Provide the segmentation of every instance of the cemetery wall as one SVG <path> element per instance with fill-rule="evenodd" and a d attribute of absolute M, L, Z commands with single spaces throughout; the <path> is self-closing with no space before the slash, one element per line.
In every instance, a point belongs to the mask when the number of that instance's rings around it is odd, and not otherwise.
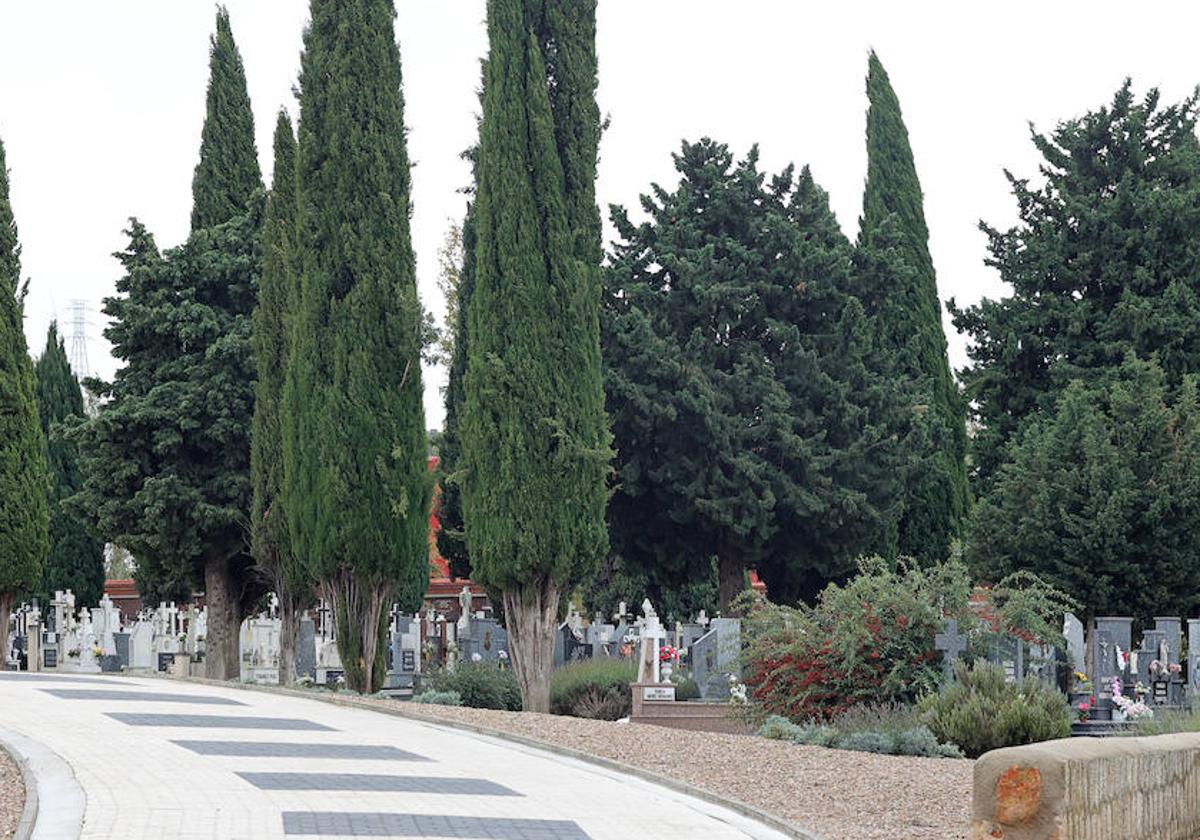
<path fill-rule="evenodd" d="M 1096 840 L 1125 837 L 1152 837 L 1175 840 L 1200 837 L 1200 733 L 1137 738 L 1068 739 L 986 752 L 975 764 L 970 840 L 1001 838 L 1008 840 Z"/>

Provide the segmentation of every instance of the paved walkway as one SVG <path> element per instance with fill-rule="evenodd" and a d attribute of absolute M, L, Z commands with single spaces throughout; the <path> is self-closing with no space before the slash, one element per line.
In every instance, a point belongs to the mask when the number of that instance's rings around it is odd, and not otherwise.
<path fill-rule="evenodd" d="M 34 839 L 113 838 L 124 840 L 215 840 L 365 836 L 498 840 L 779 840 L 785 836 L 728 810 L 607 769 L 519 745 L 417 721 L 295 697 L 145 678 L 0 673 L 0 738 L 24 753 L 39 776 L 39 810 L 54 815 L 53 823 L 40 821 Z"/>

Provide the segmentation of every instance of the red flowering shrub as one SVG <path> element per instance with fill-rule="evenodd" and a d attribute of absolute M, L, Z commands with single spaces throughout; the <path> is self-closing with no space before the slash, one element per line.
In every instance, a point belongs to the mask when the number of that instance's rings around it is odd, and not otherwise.
<path fill-rule="evenodd" d="M 859 575 L 843 586 L 829 585 L 815 607 L 787 608 L 759 600 L 749 605 L 745 624 L 748 641 L 745 682 L 763 714 L 779 714 L 797 722 L 828 719 L 858 705 L 913 702 L 917 697 L 937 687 L 941 677 L 940 656 L 934 647 L 934 637 L 941 629 L 944 611 L 953 615 L 964 611 L 970 588 L 966 569 L 954 562 L 932 570 L 891 566 L 876 558 L 862 562 Z"/>

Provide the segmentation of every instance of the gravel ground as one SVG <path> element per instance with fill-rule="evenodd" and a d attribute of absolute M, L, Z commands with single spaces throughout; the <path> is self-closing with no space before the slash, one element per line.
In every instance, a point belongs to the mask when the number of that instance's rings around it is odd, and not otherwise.
<path fill-rule="evenodd" d="M 755 737 L 691 732 L 646 725 L 612 723 L 557 716 L 404 703 L 403 712 L 414 717 L 455 721 L 512 733 L 630 764 L 749 804 L 816 833 L 827 840 L 946 840 L 967 836 L 973 762 L 966 760 L 934 759 L 885 756 L 789 744 Z M 396 701 L 370 700 L 394 708 Z"/>
<path fill-rule="evenodd" d="M 25 791 L 21 773 L 6 751 L 0 748 L 0 840 L 14 837 L 24 804 Z"/>

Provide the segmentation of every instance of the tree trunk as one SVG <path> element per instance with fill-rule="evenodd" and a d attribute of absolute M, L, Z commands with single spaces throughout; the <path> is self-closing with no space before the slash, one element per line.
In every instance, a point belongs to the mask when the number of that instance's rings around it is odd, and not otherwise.
<path fill-rule="evenodd" d="M 338 578 L 325 584 L 328 599 L 334 606 L 336 612 L 338 648 L 344 670 L 347 687 L 359 693 L 370 694 L 382 687 L 383 671 L 379 666 L 383 650 L 380 643 L 386 629 L 383 625 L 385 617 L 384 604 L 390 602 L 393 588 L 380 582 L 361 582 L 351 570 L 343 569 Z"/>
<path fill-rule="evenodd" d="M 296 654 L 299 617 L 294 598 L 287 592 L 277 592 L 280 614 L 280 629 L 279 684 L 285 686 L 292 685 L 296 680 Z"/>
<path fill-rule="evenodd" d="M 209 560 L 205 565 L 205 601 L 207 608 L 207 631 L 205 649 L 205 676 L 210 679 L 223 680 L 237 679 L 240 675 L 239 636 L 241 617 L 241 599 L 232 572 L 232 562 L 230 557 Z"/>
<path fill-rule="evenodd" d="M 523 709 L 530 712 L 548 713 L 550 709 L 550 679 L 552 671 L 560 594 L 557 584 L 547 577 L 529 584 L 514 588 L 506 588 L 503 593 L 506 625 L 513 668 L 521 693 Z"/>
<path fill-rule="evenodd" d="M 0 670 L 4 669 L 9 647 L 9 627 L 15 595 L 10 592 L 0 593 Z"/>
<path fill-rule="evenodd" d="M 739 544 L 735 535 L 727 531 L 722 534 L 717 548 L 718 558 L 718 584 L 719 608 L 723 615 L 729 617 L 733 601 L 741 594 L 745 587 L 745 571 L 742 563 Z"/>

